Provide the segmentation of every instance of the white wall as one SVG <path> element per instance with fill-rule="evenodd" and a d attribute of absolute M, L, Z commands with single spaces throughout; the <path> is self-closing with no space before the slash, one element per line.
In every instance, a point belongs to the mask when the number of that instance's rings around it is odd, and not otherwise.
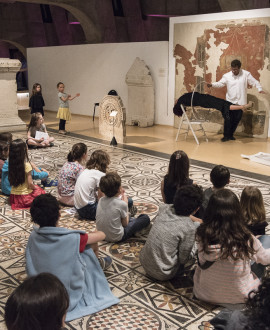
<path fill-rule="evenodd" d="M 170 18 L 169 39 L 169 50 L 168 55 L 169 59 L 168 88 L 168 109 L 172 109 L 174 104 L 175 90 L 175 59 L 173 55 L 174 53 L 174 24 L 193 22 L 198 22 L 217 21 L 226 19 L 231 20 L 235 19 L 263 17 L 270 17 L 270 8 L 265 8 L 263 9 L 250 10 L 242 11 L 229 12 L 219 13 L 187 16 Z M 270 118 L 269 121 L 269 127 L 268 136 L 270 136 Z M 264 89 L 268 88 L 268 86 L 263 86 Z M 168 120 L 172 120 L 169 117 Z"/>
<path fill-rule="evenodd" d="M 27 48 L 27 54 L 29 81 L 29 91 L 34 82 L 39 82 L 42 86 L 42 90 L 46 105 L 45 109 L 53 110 L 57 111 L 58 107 L 56 84 L 60 81 L 64 83 L 66 87 L 65 91 L 72 95 L 80 91 L 81 96 L 70 102 L 70 108 L 72 113 L 87 115 L 92 115 L 94 106 L 94 103 L 101 101 L 111 88 L 116 90 L 122 99 L 127 111 L 128 99 L 128 90 L 125 80 L 125 76 L 137 56 L 144 61 L 151 71 L 155 85 L 155 124 L 172 125 L 171 114 L 167 114 L 168 68 L 168 42 L 139 42 L 133 43 L 94 44 L 67 46 L 34 48 Z"/>

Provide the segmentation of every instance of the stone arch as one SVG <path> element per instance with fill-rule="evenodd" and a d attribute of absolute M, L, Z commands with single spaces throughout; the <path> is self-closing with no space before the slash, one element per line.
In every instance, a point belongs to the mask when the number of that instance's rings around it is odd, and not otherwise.
<path fill-rule="evenodd" d="M 26 60 L 27 58 L 27 54 L 26 47 L 23 46 L 23 45 L 11 40 L 1 39 L 1 41 L 6 42 L 13 45 L 14 46 L 19 49 L 19 50 L 23 55 L 25 58 Z"/>
<path fill-rule="evenodd" d="M 45 4 L 54 6 L 58 6 L 63 8 L 70 12 L 80 23 L 85 35 L 86 41 L 88 43 L 93 43 L 101 41 L 101 34 L 97 26 L 97 21 L 95 17 L 96 10 L 95 9 L 95 2 L 97 2 L 93 0 L 81 1 L 76 2 L 72 0 L 53 1 L 47 0 L 16 0 L 16 2 L 32 3 L 39 4 Z"/>

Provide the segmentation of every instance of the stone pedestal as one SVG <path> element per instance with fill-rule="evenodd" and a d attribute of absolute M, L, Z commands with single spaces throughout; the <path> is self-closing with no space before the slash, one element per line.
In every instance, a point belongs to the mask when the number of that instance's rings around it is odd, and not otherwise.
<path fill-rule="evenodd" d="M 105 140 L 111 141 L 114 135 L 118 143 L 126 143 L 126 113 L 121 98 L 118 96 L 106 95 L 100 103 L 99 108 L 100 106 L 99 121 L 99 132 Z M 113 110 L 116 110 L 118 114 L 114 117 L 109 116 Z"/>
<path fill-rule="evenodd" d="M 126 82 L 128 86 L 128 102 L 127 121 L 127 125 L 137 125 L 141 127 L 146 127 L 154 125 L 154 85 L 150 70 L 146 65 L 144 61 L 137 57 L 126 75 Z"/>
<path fill-rule="evenodd" d="M 19 70 L 21 66 L 21 62 L 18 60 L 14 60 L 6 58 L 0 58 L 0 113 L 0 132 L 7 131 L 11 132 L 14 131 L 24 129 L 26 125 L 18 116 L 17 91 L 16 78 L 16 74 Z"/>

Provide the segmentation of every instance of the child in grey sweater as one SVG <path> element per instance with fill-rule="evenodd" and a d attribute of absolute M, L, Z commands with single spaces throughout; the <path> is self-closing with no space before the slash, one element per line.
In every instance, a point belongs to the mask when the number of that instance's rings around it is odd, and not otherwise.
<path fill-rule="evenodd" d="M 160 205 L 159 212 L 156 219 L 153 224 L 145 245 L 141 251 L 140 256 L 140 261 L 147 274 L 153 278 L 162 281 L 172 279 L 176 274 L 180 266 L 191 265 L 195 260 L 195 254 L 197 249 L 195 241 L 195 237 L 196 229 L 200 224 L 194 216 L 193 220 L 188 216 L 195 214 L 201 205 L 203 197 L 202 189 L 198 185 L 181 186 L 177 191 L 174 198 L 174 204 L 164 204 Z"/>
<path fill-rule="evenodd" d="M 121 178 L 116 172 L 109 172 L 100 179 L 99 189 L 106 195 L 100 199 L 97 207 L 96 220 L 96 226 L 98 230 L 104 231 L 107 242 L 119 242 L 124 241 L 135 235 L 136 233 L 149 226 L 150 222 L 149 216 L 145 214 L 141 214 L 136 218 L 130 216 L 128 212 L 128 199 L 121 185 Z"/>

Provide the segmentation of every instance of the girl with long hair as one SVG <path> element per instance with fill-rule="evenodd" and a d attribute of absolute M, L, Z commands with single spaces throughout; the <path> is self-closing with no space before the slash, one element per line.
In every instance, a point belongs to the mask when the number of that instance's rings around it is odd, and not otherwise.
<path fill-rule="evenodd" d="M 39 112 L 40 113 L 44 116 L 43 106 L 44 108 L 45 104 L 42 94 L 42 88 L 40 84 L 39 83 L 35 83 L 33 86 L 32 90 L 32 94 L 29 100 L 29 106 L 31 109 L 31 114 Z"/>
<path fill-rule="evenodd" d="M 58 181 L 58 200 L 62 203 L 69 206 L 74 206 L 74 192 L 75 186 L 77 179 L 81 173 L 84 169 L 84 165 L 86 161 L 87 157 L 87 146 L 83 143 L 77 143 L 73 145 L 73 146 L 67 157 L 67 162 L 65 163 L 60 171 Z"/>
<path fill-rule="evenodd" d="M 249 186 L 245 187 L 241 194 L 240 203 L 241 208 L 246 224 L 251 232 L 255 235 L 265 235 L 265 229 L 268 224 L 266 221 L 266 215 L 263 198 L 261 192 L 258 188 Z"/>
<path fill-rule="evenodd" d="M 53 145 L 54 138 L 49 136 L 44 121 L 43 117 L 41 113 L 37 112 L 38 113 L 33 113 L 31 116 L 30 122 L 27 127 L 27 143 L 30 148 L 34 148 L 43 147 L 53 146 L 54 144 Z M 36 138 L 36 132 L 38 131 L 45 133 L 46 133 L 46 137 Z"/>
<path fill-rule="evenodd" d="M 174 196 L 178 188 L 184 185 L 188 185 L 193 184 L 193 180 L 189 179 L 189 170 L 190 164 L 189 159 L 186 153 L 182 150 L 178 150 L 171 155 L 169 165 L 168 172 L 165 176 L 161 184 L 161 190 L 163 202 L 167 204 L 173 204 Z"/>
<path fill-rule="evenodd" d="M 99 188 L 99 184 L 101 177 L 105 176 L 108 167 L 110 163 L 110 158 L 107 152 L 100 150 L 96 150 L 91 154 L 90 159 L 86 162 L 86 169 L 82 172 L 78 178 L 75 186 L 74 201 L 75 206 L 80 217 L 86 219 L 91 220 L 95 220 L 96 216 L 96 211 L 99 199 L 104 195 Z"/>
<path fill-rule="evenodd" d="M 33 184 L 32 175 L 31 176 L 32 168 L 28 156 L 27 147 L 24 141 L 20 139 L 17 139 L 12 141 L 10 145 L 9 152 L 9 158 L 8 177 L 11 187 L 10 201 L 12 209 L 24 209 L 30 207 L 34 198 L 46 192 L 43 189 Z"/>
<path fill-rule="evenodd" d="M 264 269 L 262 265 L 266 265 L 270 264 L 270 249 L 265 249 L 262 244 L 248 229 L 243 218 L 238 198 L 233 192 L 227 189 L 222 189 L 213 194 L 205 211 L 204 220 L 202 224 L 198 227 L 196 237 L 198 245 L 198 266 L 195 271 L 194 280 L 194 293 L 197 298 L 215 304 L 236 304 L 243 303 L 248 296 L 249 292 L 258 288 Z"/>

